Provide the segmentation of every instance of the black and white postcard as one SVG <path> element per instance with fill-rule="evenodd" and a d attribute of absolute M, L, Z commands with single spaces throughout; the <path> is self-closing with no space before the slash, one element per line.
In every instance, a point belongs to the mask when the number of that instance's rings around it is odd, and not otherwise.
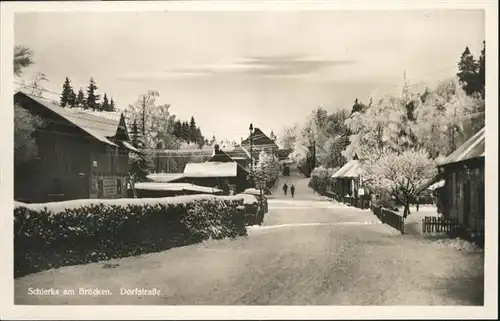
<path fill-rule="evenodd" d="M 2 2 L 1 91 L 2 317 L 7 319 L 38 318 L 62 319 L 165 318 L 227 319 L 444 318 L 494 318 L 497 313 L 497 214 L 498 12 L 494 1 L 436 2 L 360 1 L 356 2 L 246 1 Z"/>

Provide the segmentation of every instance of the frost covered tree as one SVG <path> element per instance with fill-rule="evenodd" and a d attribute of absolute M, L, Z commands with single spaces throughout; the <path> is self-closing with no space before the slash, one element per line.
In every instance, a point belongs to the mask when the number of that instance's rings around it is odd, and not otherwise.
<path fill-rule="evenodd" d="M 14 70 L 14 75 L 18 77 L 20 77 L 23 73 L 23 69 L 28 67 L 34 64 L 33 56 L 33 52 L 28 48 L 23 46 L 15 46 L 14 51 L 14 60 L 13 64 Z"/>
<path fill-rule="evenodd" d="M 32 159 L 37 156 L 37 146 L 35 138 L 33 136 L 37 128 L 43 126 L 42 120 L 38 117 L 33 115 L 23 108 L 17 105 L 14 105 L 14 165 L 17 166 L 26 164 Z M 29 48 L 16 46 L 14 50 L 14 75 L 19 77 L 23 74 L 23 69 L 33 64 L 33 53 Z"/>
<path fill-rule="evenodd" d="M 414 123 L 413 130 L 419 141 L 422 147 L 426 149 L 430 154 L 434 158 L 440 155 L 447 155 L 454 150 L 474 134 L 473 124 L 475 120 L 474 115 L 481 107 L 484 103 L 481 99 L 468 96 L 462 88 L 458 79 L 454 78 L 440 82 L 434 90 L 429 90 L 425 96 L 422 103 L 415 112 L 416 122 Z"/>
<path fill-rule="evenodd" d="M 407 217 L 410 213 L 410 200 L 414 197 L 418 187 L 427 180 L 433 177 L 437 174 L 436 163 L 438 161 L 432 159 L 425 150 L 408 150 L 401 153 L 392 152 L 382 155 L 377 159 L 364 163 L 364 174 L 363 176 L 364 184 L 377 194 L 394 198 L 401 203 L 404 207 L 403 217 Z"/>
<path fill-rule="evenodd" d="M 37 146 L 36 141 L 33 135 L 37 128 L 41 127 L 43 124 L 42 120 L 38 117 L 31 114 L 25 109 L 15 104 L 14 109 L 14 161 L 15 165 L 21 165 L 27 163 L 32 159 L 37 156 Z"/>
<path fill-rule="evenodd" d="M 297 135 L 299 126 L 298 124 L 294 124 L 294 125 L 285 128 L 280 136 L 280 141 L 282 145 L 285 149 L 291 149 L 293 146 L 297 138 Z"/>
<path fill-rule="evenodd" d="M 407 102 L 399 98 L 387 96 L 382 98 L 378 101 L 373 103 L 371 107 L 366 109 L 364 113 L 354 113 L 346 120 L 346 124 L 351 134 L 349 138 L 349 144 L 343 154 L 348 159 L 352 159 L 356 154 L 359 159 L 377 158 L 386 153 L 391 152 L 397 152 L 406 149 L 411 149 L 415 143 L 411 138 L 412 125 L 407 113 L 406 106 Z M 412 96 L 410 99 L 418 104 L 418 97 Z"/>
<path fill-rule="evenodd" d="M 158 91 L 148 91 L 146 94 L 140 95 L 135 103 L 129 106 L 125 111 L 125 115 L 129 122 L 130 127 L 135 120 L 137 123 L 138 130 L 143 140 L 141 148 L 146 149 L 155 149 L 159 143 L 163 144 L 164 148 L 177 148 L 176 145 L 178 143 L 173 134 L 175 119 L 175 115 L 170 113 L 170 105 L 166 104 L 161 105 L 157 105 L 156 101 L 159 96 Z"/>
<path fill-rule="evenodd" d="M 23 81 L 22 88 L 23 90 L 32 95 L 39 97 L 43 97 L 43 93 L 45 89 L 42 84 L 44 82 L 48 82 L 49 80 L 44 73 L 40 72 L 37 72 L 33 78 L 28 82 Z"/>
<path fill-rule="evenodd" d="M 277 159 L 273 154 L 263 151 L 261 151 L 259 155 L 258 161 L 254 169 L 254 181 L 268 187 L 270 187 L 275 183 L 279 176 L 279 163 Z"/>

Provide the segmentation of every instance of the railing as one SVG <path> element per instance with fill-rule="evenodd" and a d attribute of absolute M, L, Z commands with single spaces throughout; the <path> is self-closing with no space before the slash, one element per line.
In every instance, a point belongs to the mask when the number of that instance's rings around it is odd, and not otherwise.
<path fill-rule="evenodd" d="M 404 218 L 401 216 L 389 210 L 381 208 L 382 207 L 374 207 L 374 205 L 371 209 L 375 215 L 379 218 L 381 222 L 388 225 L 401 232 L 401 234 L 404 234 Z"/>

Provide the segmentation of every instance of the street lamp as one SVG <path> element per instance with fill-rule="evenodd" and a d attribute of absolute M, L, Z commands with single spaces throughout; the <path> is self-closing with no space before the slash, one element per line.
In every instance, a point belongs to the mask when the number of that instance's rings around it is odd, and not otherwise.
<path fill-rule="evenodd" d="M 253 174 L 254 176 L 253 169 L 253 132 L 254 128 L 252 123 L 251 122 L 249 127 L 250 135 L 250 154 L 251 172 L 251 182 L 253 186 L 254 179 Z"/>

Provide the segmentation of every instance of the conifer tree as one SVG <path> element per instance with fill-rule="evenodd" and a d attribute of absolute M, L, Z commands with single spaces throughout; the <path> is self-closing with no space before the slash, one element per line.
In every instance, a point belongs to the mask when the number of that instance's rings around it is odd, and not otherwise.
<path fill-rule="evenodd" d="M 110 108 L 111 107 L 108 100 L 106 92 L 103 97 L 103 101 L 101 105 L 100 110 L 105 111 L 111 111 Z"/>
<path fill-rule="evenodd" d="M 115 103 L 112 97 L 110 100 L 109 107 L 109 111 L 116 111 Z"/>
<path fill-rule="evenodd" d="M 187 121 L 183 121 L 185 122 L 182 122 L 181 131 L 181 137 L 184 141 L 189 142 L 190 135 L 189 134 L 189 123 Z"/>
<path fill-rule="evenodd" d="M 181 136 L 182 130 L 182 124 L 180 120 L 176 120 L 174 123 L 173 135 L 177 138 L 182 138 L 182 134 Z"/>
<path fill-rule="evenodd" d="M 140 134 L 138 124 L 136 119 L 134 119 L 134 120 L 131 127 L 130 135 L 131 143 L 134 147 L 138 148 L 139 147 L 138 140 Z"/>
<path fill-rule="evenodd" d="M 468 47 L 467 46 L 461 56 L 458 66 L 458 71 L 457 75 L 461 82 L 464 90 L 468 95 L 472 95 L 476 92 L 479 92 L 478 73 L 478 62 L 474 58 Z"/>
<path fill-rule="evenodd" d="M 89 84 L 87 88 L 87 92 L 86 107 L 89 108 L 93 110 L 97 110 L 101 109 L 98 107 L 100 107 L 98 102 L 100 97 L 99 96 L 96 92 L 97 88 L 98 89 L 93 78 L 90 78 Z"/>
<path fill-rule="evenodd" d="M 196 123 L 193 115 L 190 120 L 189 127 L 189 141 L 195 143 L 197 142 L 197 131 Z"/>
<path fill-rule="evenodd" d="M 68 77 L 66 77 L 64 82 L 60 100 L 60 105 L 63 107 L 74 107 L 76 102 L 75 103 L 76 99 L 75 94 L 71 85 L 71 83 Z"/>
<path fill-rule="evenodd" d="M 76 107 L 85 107 L 86 103 L 85 97 L 83 92 L 81 88 L 80 88 L 76 97 L 75 104 Z"/>
<path fill-rule="evenodd" d="M 481 52 L 479 60 L 478 75 L 478 81 L 480 88 L 480 93 L 482 98 L 484 99 L 485 97 L 485 41 L 483 41 L 483 48 Z"/>

